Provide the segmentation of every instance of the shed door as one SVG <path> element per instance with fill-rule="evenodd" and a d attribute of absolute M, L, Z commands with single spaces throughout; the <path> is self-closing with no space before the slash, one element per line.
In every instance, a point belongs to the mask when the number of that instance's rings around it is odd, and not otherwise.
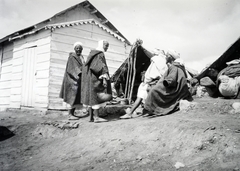
<path fill-rule="evenodd" d="M 22 93 L 21 106 L 33 107 L 35 102 L 35 90 L 36 80 L 35 76 L 36 68 L 36 53 L 35 51 L 36 47 L 31 47 L 24 50 L 23 64 L 23 68 L 22 85 Z"/>

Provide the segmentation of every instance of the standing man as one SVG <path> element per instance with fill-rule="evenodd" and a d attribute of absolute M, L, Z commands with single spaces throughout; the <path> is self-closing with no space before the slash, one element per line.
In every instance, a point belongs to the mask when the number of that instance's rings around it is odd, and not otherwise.
<path fill-rule="evenodd" d="M 84 80 L 82 83 L 81 91 L 82 97 L 81 101 L 84 105 L 89 106 L 90 122 L 104 122 L 108 121 L 104 119 L 99 117 L 99 110 L 100 108 L 106 106 L 105 102 L 111 100 L 111 95 L 112 93 L 108 68 L 106 61 L 104 52 L 108 51 L 109 43 L 105 40 L 100 40 L 98 43 L 98 48 L 97 46 L 96 50 L 91 50 L 91 51 L 84 66 L 83 65 L 82 76 L 82 80 Z M 98 96 L 102 93 L 103 94 L 105 93 L 109 95 L 106 99 L 102 99 Z M 93 116 L 93 111 L 94 113 L 94 119 Z"/>
<path fill-rule="evenodd" d="M 81 42 L 76 42 L 73 47 L 75 52 L 71 52 L 68 59 L 65 72 L 59 97 L 63 99 L 64 101 L 70 105 L 71 105 L 71 109 L 69 111 L 69 120 L 75 120 L 80 119 L 74 115 L 75 109 L 75 105 L 77 105 L 81 104 L 81 83 L 82 67 L 85 62 L 83 57 L 82 54 L 83 47 Z"/>

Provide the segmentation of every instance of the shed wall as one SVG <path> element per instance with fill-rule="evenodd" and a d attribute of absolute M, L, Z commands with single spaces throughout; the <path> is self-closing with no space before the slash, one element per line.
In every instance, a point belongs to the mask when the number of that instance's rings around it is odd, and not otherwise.
<path fill-rule="evenodd" d="M 11 85 L 12 71 L 12 67 L 13 49 L 13 43 L 9 42 L 11 43 L 4 43 L 0 49 L 1 60 L 0 77 L 0 110 L 8 108 L 10 103 Z"/>
<path fill-rule="evenodd" d="M 108 51 L 105 53 L 110 74 L 113 74 L 128 56 L 128 52 L 129 48 L 127 48 L 124 42 L 122 42 L 111 35 L 97 26 L 93 24 L 82 25 L 62 28 L 56 30 L 52 32 L 51 51 L 50 75 L 49 94 L 49 109 L 65 109 L 70 106 L 65 103 L 59 98 L 59 94 L 68 57 L 70 52 L 73 52 L 73 44 L 78 41 L 83 42 L 83 51 L 82 53 L 85 59 L 86 59 L 91 49 L 95 49 L 99 40 L 104 39 L 108 40 L 110 44 Z"/>
<path fill-rule="evenodd" d="M 10 107 L 13 108 L 29 107 L 38 108 L 46 108 L 47 110 L 48 104 L 48 93 L 49 77 L 50 55 L 50 31 L 49 30 L 41 32 L 32 35 L 25 38 L 19 39 L 14 42 L 13 56 L 12 63 L 13 68 L 12 73 L 11 88 Z M 32 103 L 28 105 L 28 104 L 23 103 L 26 94 L 23 93 L 29 93 L 30 89 L 26 91 L 22 88 L 28 86 L 28 85 L 24 85 L 23 79 L 24 74 L 24 70 L 28 72 L 29 71 L 35 72 L 31 74 L 35 78 L 28 80 L 28 84 L 33 86 L 32 98 L 31 96 Z M 34 65 L 32 66 L 29 65 L 25 66 L 24 63 L 27 63 L 29 59 L 26 58 L 26 52 L 30 49 L 34 49 L 33 56 L 29 56 L 30 58 L 34 58 Z"/>

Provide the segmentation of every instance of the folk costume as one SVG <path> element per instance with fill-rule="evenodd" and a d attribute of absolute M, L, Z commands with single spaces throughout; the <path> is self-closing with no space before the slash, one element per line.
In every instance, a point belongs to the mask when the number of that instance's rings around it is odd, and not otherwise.
<path fill-rule="evenodd" d="M 158 83 L 151 89 L 146 100 L 146 102 L 144 108 L 151 114 L 159 115 L 163 115 L 168 114 L 178 109 L 178 105 L 180 100 L 183 99 L 192 100 L 192 97 L 188 89 L 187 82 L 187 75 L 184 66 L 177 62 L 173 62 L 169 67 L 162 79 L 160 79 Z"/>
<path fill-rule="evenodd" d="M 84 63 L 84 59 L 82 55 L 77 55 L 76 52 L 70 52 L 69 55 L 64 75 L 60 92 L 59 97 L 63 99 L 63 101 L 71 105 L 70 114 L 74 115 L 73 114 L 75 109 L 74 106 L 80 104 L 81 104 L 81 83 L 82 67 Z M 74 48 L 78 45 L 83 45 L 79 42 L 77 42 L 74 44 Z"/>

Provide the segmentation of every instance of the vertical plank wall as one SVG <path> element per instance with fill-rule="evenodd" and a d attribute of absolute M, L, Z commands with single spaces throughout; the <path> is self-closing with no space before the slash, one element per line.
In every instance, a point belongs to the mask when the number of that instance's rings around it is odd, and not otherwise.
<path fill-rule="evenodd" d="M 26 96 L 22 87 L 23 85 L 23 69 L 27 72 L 28 68 L 23 68 L 24 64 L 23 63 L 26 58 L 26 52 L 30 49 L 34 48 L 34 52 L 32 58 L 35 57 L 33 66 L 26 66 L 29 67 L 34 67 L 34 70 L 30 68 L 33 72 L 35 78 L 29 80 L 32 85 L 34 85 L 34 91 L 32 92 L 34 97 L 29 97 L 34 99 L 33 103 L 30 103 L 27 107 L 47 109 L 48 105 L 48 93 L 49 77 L 50 55 L 50 32 L 51 31 L 47 30 L 42 32 L 31 35 L 25 38 L 19 39 L 14 42 L 13 59 L 12 58 L 13 67 L 11 93 L 10 107 L 15 108 L 20 108 L 26 104 L 22 102 L 22 97 Z"/>
<path fill-rule="evenodd" d="M 4 110 L 9 107 L 10 102 L 11 86 L 12 68 L 12 64 L 13 52 L 12 54 L 13 48 L 13 43 L 11 42 L 9 43 L 7 43 L 3 44 L 0 50 L 0 56 L 1 54 L 0 60 L 1 58 L 0 75 L 0 110 Z"/>
<path fill-rule="evenodd" d="M 78 41 L 82 42 L 84 48 L 82 53 L 85 58 L 87 57 L 91 49 L 95 49 L 97 46 L 97 42 L 102 39 L 106 39 L 110 42 L 110 46 L 106 55 L 107 63 L 109 68 L 110 74 L 113 74 L 126 58 L 129 52 L 127 50 L 124 42 L 122 42 L 111 35 L 97 26 L 93 24 L 87 24 L 85 25 L 81 25 L 68 27 L 57 29 L 52 32 L 51 51 L 50 75 L 49 94 L 49 109 L 65 109 L 69 106 L 62 101 L 63 100 L 59 98 L 59 94 L 66 65 L 69 53 L 74 51 L 73 48 L 73 44 Z"/>

